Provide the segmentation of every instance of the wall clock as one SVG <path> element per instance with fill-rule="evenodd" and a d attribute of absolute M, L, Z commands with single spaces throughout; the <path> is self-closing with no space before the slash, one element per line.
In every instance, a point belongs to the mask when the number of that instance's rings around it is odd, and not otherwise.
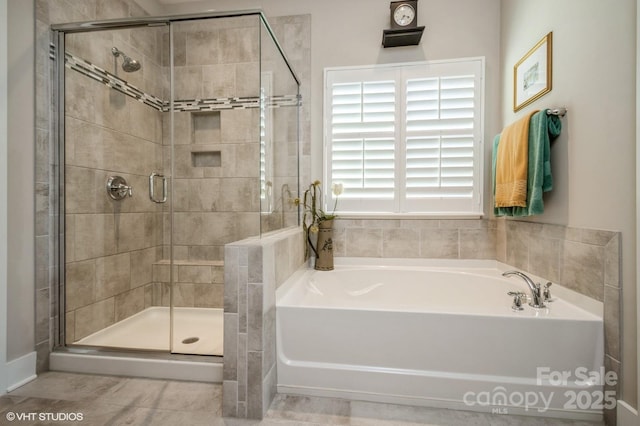
<path fill-rule="evenodd" d="M 425 27 L 423 26 L 417 27 L 417 17 L 418 13 L 417 4 L 418 0 L 403 0 L 399 1 L 392 1 L 390 4 L 390 29 L 383 30 L 383 37 L 382 44 L 384 48 L 417 45 L 419 44 Z"/>
<path fill-rule="evenodd" d="M 392 29 L 415 28 L 417 25 L 417 0 L 406 0 L 402 1 L 394 1 L 390 3 L 390 25 Z"/>

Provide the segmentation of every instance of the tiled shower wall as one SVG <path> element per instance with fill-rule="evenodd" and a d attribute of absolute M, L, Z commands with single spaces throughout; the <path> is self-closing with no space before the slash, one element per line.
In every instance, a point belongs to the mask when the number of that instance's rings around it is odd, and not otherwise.
<path fill-rule="evenodd" d="M 225 244 L 259 234 L 259 163 L 260 155 L 259 108 L 212 111 L 176 111 L 173 115 L 174 148 L 171 152 L 171 114 L 163 114 L 164 175 L 171 175 L 171 161 L 174 165 L 172 193 L 174 197 L 173 236 L 173 253 L 175 265 L 173 294 L 175 306 L 222 308 L 223 304 L 223 253 Z M 165 33 L 162 40 L 163 66 L 167 76 L 173 58 L 175 101 L 240 97 L 258 97 L 260 92 L 259 67 L 259 18 L 248 17 L 178 23 L 174 27 L 174 57 L 170 58 L 169 34 Z M 169 251 L 171 220 L 168 210 L 164 210 L 164 259 L 154 265 L 155 281 L 154 304 L 169 305 Z M 168 79 L 161 94 L 164 99 L 170 99 Z"/>
<path fill-rule="evenodd" d="M 223 259 L 224 244 L 260 234 L 259 213 L 260 112 L 258 108 L 216 111 L 186 112 L 174 112 L 174 193 L 176 197 L 174 207 L 174 259 L 193 261 L 219 261 Z M 259 17 L 253 16 L 209 21 L 190 21 L 174 25 L 174 92 L 176 100 L 184 100 L 241 97 L 258 97 L 260 93 Z M 165 171 L 170 175 L 170 115 L 166 114 L 163 121 L 165 150 Z M 170 52 L 168 34 L 164 40 L 166 53 Z M 165 235 L 169 233 L 168 214 L 165 218 Z M 170 58 L 164 57 L 164 67 L 170 66 Z"/>

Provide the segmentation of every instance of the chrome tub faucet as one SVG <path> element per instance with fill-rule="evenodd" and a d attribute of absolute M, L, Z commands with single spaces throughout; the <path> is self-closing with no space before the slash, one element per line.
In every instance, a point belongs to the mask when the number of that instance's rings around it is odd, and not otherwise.
<path fill-rule="evenodd" d="M 529 305 L 535 308 L 545 308 L 546 306 L 544 302 L 545 296 L 544 291 L 539 284 L 534 283 L 532 279 L 525 274 L 519 271 L 514 270 L 512 271 L 505 271 L 502 275 L 506 277 L 513 276 L 517 276 L 521 278 L 525 281 L 531 292 L 532 299 Z M 545 289 L 548 290 L 548 285 Z"/>

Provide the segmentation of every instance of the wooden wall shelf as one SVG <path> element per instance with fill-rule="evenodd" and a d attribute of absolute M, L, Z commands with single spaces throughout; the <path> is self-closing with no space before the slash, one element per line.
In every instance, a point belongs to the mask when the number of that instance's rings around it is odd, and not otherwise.
<path fill-rule="evenodd" d="M 423 25 L 419 27 L 396 29 L 387 29 L 383 30 L 382 44 L 385 48 L 415 45 L 419 44 L 425 28 Z"/>

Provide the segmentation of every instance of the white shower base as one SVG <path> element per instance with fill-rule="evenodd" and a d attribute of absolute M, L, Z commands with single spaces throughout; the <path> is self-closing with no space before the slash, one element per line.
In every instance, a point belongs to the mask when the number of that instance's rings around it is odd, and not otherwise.
<path fill-rule="evenodd" d="M 173 327 L 173 338 L 170 337 L 170 307 L 150 307 L 132 316 L 79 340 L 75 344 L 82 345 L 128 349 L 137 349 L 167 351 L 183 354 L 210 355 L 223 356 L 223 309 L 178 307 L 173 309 L 174 318 Z M 195 343 L 182 343 L 187 339 L 198 338 Z M 173 343 L 170 348 L 171 339 Z"/>
<path fill-rule="evenodd" d="M 183 355 L 172 355 L 168 354 L 166 359 L 141 356 L 137 357 L 130 355 L 75 349 L 75 352 L 65 352 L 61 351 L 53 352 L 49 355 L 50 370 L 77 373 L 124 376 L 213 383 L 222 383 L 223 375 L 223 365 L 221 358 L 196 356 L 183 358 Z"/>

